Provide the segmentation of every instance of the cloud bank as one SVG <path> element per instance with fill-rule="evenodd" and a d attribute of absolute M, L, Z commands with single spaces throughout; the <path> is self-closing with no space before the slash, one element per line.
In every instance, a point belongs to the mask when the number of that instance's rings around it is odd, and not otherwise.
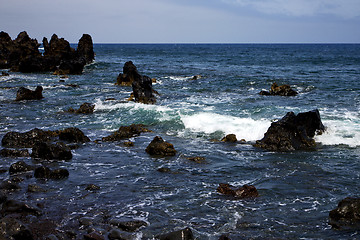
<path fill-rule="evenodd" d="M 308 16 L 313 16 L 326 14 L 327 15 L 332 15 L 346 19 L 356 18 L 360 16 L 360 0 L 222 0 L 225 2 L 235 4 L 242 7 L 250 7 L 260 12 L 268 14 L 280 14 L 284 15 L 297 17 Z"/>

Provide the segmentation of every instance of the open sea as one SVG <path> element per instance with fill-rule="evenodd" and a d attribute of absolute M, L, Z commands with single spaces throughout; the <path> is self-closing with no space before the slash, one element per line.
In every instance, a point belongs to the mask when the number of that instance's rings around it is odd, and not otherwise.
<path fill-rule="evenodd" d="M 148 226 L 134 234 L 134 239 L 152 239 L 155 235 L 190 227 L 197 239 L 217 239 L 224 233 L 232 239 L 360 239 L 360 232 L 335 230 L 328 224 L 330 211 L 335 208 L 340 200 L 350 196 L 359 196 L 360 188 L 360 44 L 94 44 L 95 62 L 85 67 L 83 75 L 71 75 L 64 79 L 49 73 L 35 74 L 12 73 L 8 76 L 0 77 L 0 139 L 9 131 L 25 132 L 34 128 L 54 130 L 78 126 L 92 141 L 73 151 L 73 160 L 52 162 L 50 166 L 67 168 L 71 174 L 68 178 L 60 181 L 43 181 L 33 178 L 21 182 L 22 190 L 12 193 L 13 197 L 28 202 L 41 203 L 50 218 L 57 219 L 62 227 L 81 217 L 99 218 L 106 216 L 119 219 L 139 219 L 147 222 Z M 251 146 L 255 141 L 261 139 L 273 120 L 281 118 L 290 110 L 296 113 L 319 109 L 322 121 L 328 130 L 322 135 L 316 137 L 317 147 L 316 151 L 270 152 Z M 160 93 L 154 106 L 126 101 L 132 91 L 131 87 L 113 85 L 127 60 L 134 62 L 139 73 L 158 80 L 152 87 Z M 119 127 L 134 124 L 144 124 L 153 131 L 130 139 L 134 143 L 134 147 L 125 147 L 122 142 L 93 142 L 111 134 Z M 260 196 L 256 199 L 234 200 L 216 192 L 219 183 L 229 183 L 236 186 L 250 184 L 256 187 Z M 175 145 L 177 156 L 161 158 L 152 157 L 144 151 L 147 146 L 156 135 Z M 14 102 L 17 89 L 22 86 L 34 89 L 38 84 L 44 87 L 44 100 Z M 289 85 L 299 93 L 296 97 L 264 96 L 259 95 L 260 90 L 269 90 L 273 82 Z M 95 114 L 79 115 L 63 112 L 71 107 L 77 109 L 84 102 L 95 103 Z M 245 144 L 214 142 L 209 139 L 220 139 L 231 132 L 239 138 L 247 140 Z M 0 168 L 8 168 L 12 163 L 21 160 L 33 165 L 40 163 L 30 158 L 1 158 Z M 27 184 L 36 184 L 49 191 L 45 193 L 26 193 Z M 93 194 L 83 189 L 90 183 L 102 188 Z M 185 157 L 204 156 L 204 163 L 192 162 Z M 157 171 L 162 166 L 171 169 L 171 174 Z M 9 179 L 9 173 L 1 173 L 0 180 Z M 195 75 L 202 75 L 198 80 L 190 80 Z M 75 83 L 78 87 L 67 86 Z"/>

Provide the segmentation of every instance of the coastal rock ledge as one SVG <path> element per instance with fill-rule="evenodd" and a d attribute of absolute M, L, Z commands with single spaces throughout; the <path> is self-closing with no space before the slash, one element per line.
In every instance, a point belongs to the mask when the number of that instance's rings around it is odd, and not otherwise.
<path fill-rule="evenodd" d="M 288 112 L 283 118 L 276 122 L 273 122 L 265 134 L 263 139 L 258 140 L 254 146 L 257 147 L 263 148 L 270 151 L 283 151 L 306 150 L 311 150 L 315 148 L 316 144 L 313 138 L 316 134 L 320 135 L 325 129 L 324 125 L 323 125 L 321 120 L 319 111 L 316 109 L 308 112 L 300 113 L 296 115 L 292 112 Z"/>

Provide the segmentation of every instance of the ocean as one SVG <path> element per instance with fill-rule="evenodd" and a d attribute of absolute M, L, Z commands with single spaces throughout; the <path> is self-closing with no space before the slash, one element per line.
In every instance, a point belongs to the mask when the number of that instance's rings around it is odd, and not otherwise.
<path fill-rule="evenodd" d="M 22 190 L 12 193 L 13 197 L 24 201 L 42 204 L 49 217 L 58 221 L 60 229 L 85 216 L 97 220 L 101 218 L 138 219 L 147 222 L 148 226 L 141 229 L 133 235 L 134 239 L 152 239 L 155 235 L 190 227 L 197 239 L 217 239 L 224 233 L 232 239 L 360 239 L 360 232 L 333 230 L 329 224 L 329 213 L 343 198 L 359 195 L 360 188 L 360 44 L 94 44 L 95 62 L 86 66 L 82 75 L 71 75 L 64 78 L 47 73 L 35 74 L 11 73 L 0 78 L 0 139 L 9 131 L 25 132 L 34 128 L 53 130 L 76 127 L 82 130 L 92 141 L 73 151 L 72 161 L 55 161 L 48 164 L 53 167 L 64 167 L 70 171 L 68 179 L 44 181 L 33 178 L 21 182 Z M 252 144 L 261 139 L 272 122 L 283 117 L 289 111 L 296 113 L 308 111 L 318 109 L 327 132 L 315 138 L 317 146 L 315 151 L 271 152 L 256 148 Z M 153 88 L 160 93 L 154 106 L 126 101 L 132 91 L 131 87 L 113 85 L 126 61 L 133 61 L 140 74 L 156 79 Z M 144 124 L 152 131 L 130 139 L 134 143 L 134 147 L 126 147 L 120 142 L 94 142 L 129 124 Z M 219 183 L 229 183 L 235 186 L 250 184 L 257 188 L 260 197 L 253 199 L 235 200 L 216 192 Z M 144 150 L 156 135 L 173 144 L 177 152 L 177 156 L 161 158 L 148 155 Z M 38 85 L 43 86 L 44 100 L 14 102 L 17 89 L 22 86 L 33 89 Z M 273 82 L 289 85 L 300 94 L 294 97 L 258 95 L 261 90 L 269 90 Z M 94 114 L 84 115 L 65 113 L 68 108 L 78 108 L 84 102 L 95 103 Z M 247 143 L 241 144 L 209 141 L 232 133 Z M 49 191 L 45 193 L 27 193 L 27 184 L 36 184 Z M 1 158 L 0 168 L 7 168 L 19 159 Z M 99 191 L 90 194 L 84 189 L 90 183 L 100 187 Z M 204 163 L 195 163 L 186 158 L 196 156 L 205 157 Z M 29 164 L 40 164 L 36 159 L 22 158 Z M 158 172 L 160 167 L 170 168 L 170 173 Z M 4 180 L 10 177 L 8 173 L 1 173 L 0 179 Z M 202 75 L 197 80 L 191 80 L 194 75 Z"/>

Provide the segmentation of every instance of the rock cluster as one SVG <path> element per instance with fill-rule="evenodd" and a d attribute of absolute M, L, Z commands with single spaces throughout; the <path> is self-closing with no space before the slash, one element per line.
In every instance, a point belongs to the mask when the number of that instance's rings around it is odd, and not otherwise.
<path fill-rule="evenodd" d="M 270 91 L 264 91 L 264 90 L 259 93 L 261 95 L 266 95 L 264 96 L 271 95 L 288 96 L 296 96 L 298 93 L 290 87 L 291 86 L 286 84 L 278 86 L 277 83 L 274 82 L 271 87 Z"/>
<path fill-rule="evenodd" d="M 64 39 L 59 37 L 54 33 L 49 42 L 47 38 L 43 38 L 44 53 L 42 55 L 38 49 L 40 45 L 36 39 L 31 39 L 25 31 L 24 31 L 19 34 L 15 40 L 12 40 L 8 34 L 4 32 L 0 32 L 0 69 L 10 68 L 11 71 L 20 72 L 54 72 L 57 74 L 81 74 L 85 65 L 91 63 L 94 59 L 93 45 L 91 36 L 85 33 L 79 41 L 77 50 L 70 47 L 70 43 Z"/>
<path fill-rule="evenodd" d="M 292 112 L 288 112 L 283 118 L 276 122 L 273 122 L 265 134 L 263 139 L 257 141 L 255 146 L 266 149 L 270 151 L 282 151 L 305 150 L 309 150 L 314 149 L 316 145 L 313 137 L 317 134 L 321 134 L 325 129 L 324 125 L 323 125 L 321 120 L 319 111 L 316 108 L 315 110 L 298 114 L 297 116 Z"/>
<path fill-rule="evenodd" d="M 124 64 L 123 69 L 123 73 L 120 73 L 117 78 L 117 85 L 128 86 L 132 86 L 133 90 L 133 94 L 132 94 L 135 101 L 136 102 L 138 102 L 146 104 L 152 104 L 156 103 L 156 99 L 154 95 L 154 93 L 158 93 L 152 88 L 152 80 L 150 77 L 143 75 L 139 74 L 136 67 L 133 63 L 132 61 L 129 61 Z"/>

